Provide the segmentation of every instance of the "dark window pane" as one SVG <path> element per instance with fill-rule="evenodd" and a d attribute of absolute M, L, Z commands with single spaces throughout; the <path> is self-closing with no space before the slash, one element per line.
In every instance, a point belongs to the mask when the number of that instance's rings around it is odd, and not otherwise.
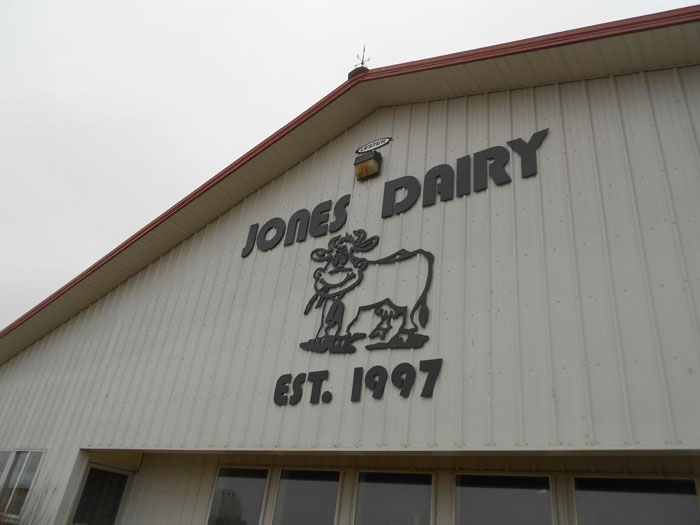
<path fill-rule="evenodd" d="M 220 469 L 209 518 L 208 525 L 257 525 L 259 521 L 267 476 L 267 470 L 247 469 L 227 469 Z"/>
<path fill-rule="evenodd" d="M 115 522 L 125 487 L 129 477 L 125 474 L 95 468 L 91 467 L 74 518 L 74 523 L 82 525 L 111 525 Z"/>
<path fill-rule="evenodd" d="M 6 480 L 4 476 L 5 470 L 8 466 L 12 453 L 8 451 L 0 451 L 0 514 L 4 511 L 7 501 L 9 498 L 9 493 L 6 500 L 5 496 L 6 490 Z"/>
<path fill-rule="evenodd" d="M 6 510 L 6 514 L 19 515 L 22 509 L 38 467 L 42 452 L 33 451 L 29 453 L 28 458 L 20 475 Z"/>
<path fill-rule="evenodd" d="M 299 471 L 282 471 L 280 485 L 275 507 L 274 525 L 333 525 L 338 491 L 339 472 Z"/>
<path fill-rule="evenodd" d="M 430 521 L 431 487 L 432 476 L 427 474 L 360 473 L 355 525 L 429 525 Z"/>
<path fill-rule="evenodd" d="M 4 484 L 1 488 L 0 495 L 0 512 L 6 512 L 15 486 L 18 481 L 25 462 L 28 457 L 29 453 L 25 451 L 16 452 Z"/>
<path fill-rule="evenodd" d="M 521 525 L 543 525 L 551 523 L 551 509 L 549 479 L 545 477 L 469 476 L 457 476 L 456 498 L 457 502 L 457 525 L 502 525 L 517 523 Z"/>
<path fill-rule="evenodd" d="M 576 480 L 576 506 L 579 525 L 663 525 L 667 524 L 682 525 L 696 525 L 700 523 L 700 506 L 693 481 L 638 479 L 592 479 L 582 478 Z"/>

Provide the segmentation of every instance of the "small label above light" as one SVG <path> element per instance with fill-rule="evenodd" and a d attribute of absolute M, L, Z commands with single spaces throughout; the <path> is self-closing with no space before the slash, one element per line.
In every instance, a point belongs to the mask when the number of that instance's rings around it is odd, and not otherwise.
<path fill-rule="evenodd" d="M 362 146 L 356 150 L 356 154 L 365 153 L 382 147 L 389 143 L 392 139 L 392 137 L 384 137 L 386 138 L 377 139 L 370 142 Z"/>

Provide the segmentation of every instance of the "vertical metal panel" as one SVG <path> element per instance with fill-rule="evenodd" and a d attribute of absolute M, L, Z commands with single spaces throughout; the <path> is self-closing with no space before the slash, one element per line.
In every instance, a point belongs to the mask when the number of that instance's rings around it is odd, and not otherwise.
<path fill-rule="evenodd" d="M 185 525 L 206 523 L 217 473 L 217 457 L 213 455 L 174 455 L 147 454 L 138 472 L 135 476 L 130 493 L 125 495 L 120 520 L 124 524 L 142 524 L 163 523 Z"/>
<path fill-rule="evenodd" d="M 664 180 L 668 174 L 663 166 L 653 110 L 645 77 L 632 76 L 620 78 L 617 83 L 630 169 L 631 186 L 634 196 L 635 225 L 640 245 L 640 281 L 633 293 L 639 292 L 637 306 L 630 310 L 643 317 L 631 325 L 626 335 L 634 337 L 639 330 L 646 335 L 635 343 L 632 376 L 637 383 L 638 400 L 644 399 L 646 406 L 638 406 L 639 418 L 634 418 L 636 439 L 661 439 L 669 443 L 677 443 L 677 434 L 670 404 L 669 384 L 662 352 L 665 337 L 673 337 L 669 329 L 677 322 L 676 318 L 683 315 L 679 310 L 679 297 L 671 299 L 663 288 L 667 279 L 676 280 L 670 275 L 678 271 L 677 259 L 664 187 Z M 640 424 L 651 419 L 656 419 L 660 423 L 654 426 Z"/>
<path fill-rule="evenodd" d="M 269 472 L 263 498 L 260 520 L 259 519 L 260 525 L 273 525 L 273 519 L 280 487 L 281 473 L 281 469 L 274 469 Z"/>
<path fill-rule="evenodd" d="M 547 260 L 548 253 L 545 238 L 543 201 L 541 183 L 522 185 L 514 200 L 517 251 L 518 315 L 518 342 L 520 354 L 520 373 L 522 388 L 522 412 L 521 445 L 528 446 L 533 438 L 544 428 L 549 435 L 548 444 L 557 443 L 557 436 L 552 361 L 551 328 L 549 323 L 550 309 L 547 280 L 541 277 L 548 273 Z M 538 115 L 533 89 L 511 92 L 512 137 L 528 136 L 532 130 L 543 126 L 537 121 Z M 514 154 L 511 160 L 513 173 L 518 173 L 521 167 L 519 156 Z M 525 416 L 525 407 L 538 406 L 538 411 L 529 410 Z"/>
<path fill-rule="evenodd" d="M 576 525 L 577 521 L 576 516 L 574 477 L 557 475 L 550 477 L 550 484 L 553 512 L 552 511 L 554 525 Z"/>
<path fill-rule="evenodd" d="M 359 473 L 356 471 L 342 471 L 340 475 L 339 490 L 339 497 L 335 521 L 334 525 L 354 525 L 354 519 L 355 501 L 357 496 L 359 481 Z"/>
<path fill-rule="evenodd" d="M 515 191 L 505 191 L 489 180 L 489 189 L 485 192 L 489 202 L 489 269 L 491 314 L 489 318 L 491 363 L 492 440 L 493 444 L 505 442 L 521 445 L 522 411 L 521 351 L 518 333 L 519 321 L 517 269 L 517 250 L 514 214 Z M 510 97 L 508 91 L 489 95 L 487 129 L 490 145 L 503 145 L 512 138 Z M 509 174 L 518 182 L 516 173 L 511 169 Z"/>
<path fill-rule="evenodd" d="M 433 490 L 434 496 L 433 500 L 432 513 L 433 514 L 431 522 L 435 525 L 455 525 L 456 518 L 455 513 L 456 498 L 455 489 L 456 477 L 454 473 L 450 472 L 437 472 L 433 478 Z"/>
<path fill-rule="evenodd" d="M 700 199 L 699 93 L 700 67 L 691 67 L 509 91 L 379 109 L 0 368 L 0 448 L 46 448 L 34 501 L 41 495 L 48 516 L 57 507 L 80 447 L 170 450 L 419 450 L 684 449 L 700 447 L 700 302 L 700 220 L 696 206 Z M 311 249 L 328 246 L 328 235 L 240 258 L 250 225 L 278 216 L 286 220 L 296 210 L 352 194 L 345 232 L 360 228 L 381 238 L 377 256 L 420 247 L 437 255 L 430 296 L 429 341 L 422 350 L 364 351 L 349 355 L 313 354 L 298 347 L 319 329 L 319 311 L 302 314 L 313 292 Z M 381 220 L 383 182 L 408 174 L 421 179 L 429 168 L 508 141 L 545 128 L 551 129 L 538 154 L 539 175 L 522 180 L 519 156 L 511 151 L 509 169 L 513 182 L 423 208 L 419 203 L 404 214 Z M 438 357 L 445 360 L 433 399 L 419 397 L 420 380 L 407 400 L 389 385 L 381 402 L 364 393 L 361 403 L 349 402 L 353 367 L 393 366 Z M 279 407 L 272 403 L 273 382 L 282 374 L 330 370 L 331 404 L 310 405 L 308 387 L 300 405 Z M 384 160 L 382 177 L 358 183 L 353 176 L 354 149 L 383 135 L 394 140 L 381 150 Z M 384 297 L 416 284 L 413 266 L 400 264 L 392 279 L 371 282 Z M 347 310 L 358 307 L 355 296 L 347 295 Z M 178 485 L 172 493 L 190 490 Z"/>
<path fill-rule="evenodd" d="M 466 388 L 460 404 L 463 427 L 463 436 L 461 443 L 480 443 L 493 446 L 492 417 L 492 375 L 490 343 L 489 339 L 491 304 L 489 266 L 490 254 L 488 197 L 475 194 L 465 199 L 466 215 L 464 269 L 465 280 L 464 305 L 465 311 L 463 315 L 465 344 L 462 356 L 465 365 L 459 374 L 454 374 L 448 379 L 466 382 Z M 487 112 L 487 94 L 467 98 L 467 151 L 472 153 L 488 147 Z"/>
<path fill-rule="evenodd" d="M 468 344 L 464 327 L 464 306 L 466 302 L 466 248 L 469 226 L 466 220 L 466 210 L 464 206 L 449 202 L 445 205 L 438 203 L 432 209 L 442 212 L 440 228 L 438 232 L 442 257 L 436 261 L 436 276 L 433 288 L 436 297 L 447 297 L 456 291 L 461 297 L 462 301 L 455 301 L 452 308 L 440 308 L 440 312 L 434 312 L 430 322 L 435 324 L 434 336 L 441 349 L 445 350 L 443 359 L 449 362 L 460 363 L 467 350 Z M 464 156 L 467 150 L 467 100 L 463 98 L 447 100 L 446 117 L 446 136 L 444 158 L 440 160 L 454 166 L 455 159 Z M 463 411 L 456 416 L 444 407 L 436 406 L 432 440 L 434 444 L 443 441 L 456 444 L 463 443 L 463 425 L 461 419 Z M 466 399 L 465 392 L 467 385 L 468 371 L 462 371 L 462 365 L 456 365 L 455 377 L 463 376 L 463 380 L 445 382 L 441 387 L 447 399 Z M 440 435 L 436 434 L 438 428 L 447 429 Z"/>

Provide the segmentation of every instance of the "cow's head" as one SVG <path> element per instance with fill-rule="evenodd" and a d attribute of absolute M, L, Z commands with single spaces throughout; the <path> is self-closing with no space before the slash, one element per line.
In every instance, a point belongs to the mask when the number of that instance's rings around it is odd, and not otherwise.
<path fill-rule="evenodd" d="M 311 256 L 312 261 L 324 263 L 322 267 L 314 271 L 314 282 L 315 292 L 331 295 L 343 294 L 359 285 L 362 281 L 364 271 L 370 262 L 359 254 L 369 251 L 376 247 L 379 242 L 379 236 L 368 237 L 364 230 L 356 230 L 351 234 L 333 237 L 328 244 L 328 249 L 319 248 L 312 251 Z"/>

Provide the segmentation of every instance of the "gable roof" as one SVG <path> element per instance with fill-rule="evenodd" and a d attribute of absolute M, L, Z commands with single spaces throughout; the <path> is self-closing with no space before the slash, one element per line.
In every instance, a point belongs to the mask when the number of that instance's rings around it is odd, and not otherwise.
<path fill-rule="evenodd" d="M 700 64 L 700 5 L 685 8 L 457 53 L 370 70 L 355 75 L 307 110 L 238 159 L 114 249 L 79 275 L 0 332 L 0 365 L 96 301 L 254 192 L 285 172 L 378 107 L 409 103 L 654 69 Z"/>

